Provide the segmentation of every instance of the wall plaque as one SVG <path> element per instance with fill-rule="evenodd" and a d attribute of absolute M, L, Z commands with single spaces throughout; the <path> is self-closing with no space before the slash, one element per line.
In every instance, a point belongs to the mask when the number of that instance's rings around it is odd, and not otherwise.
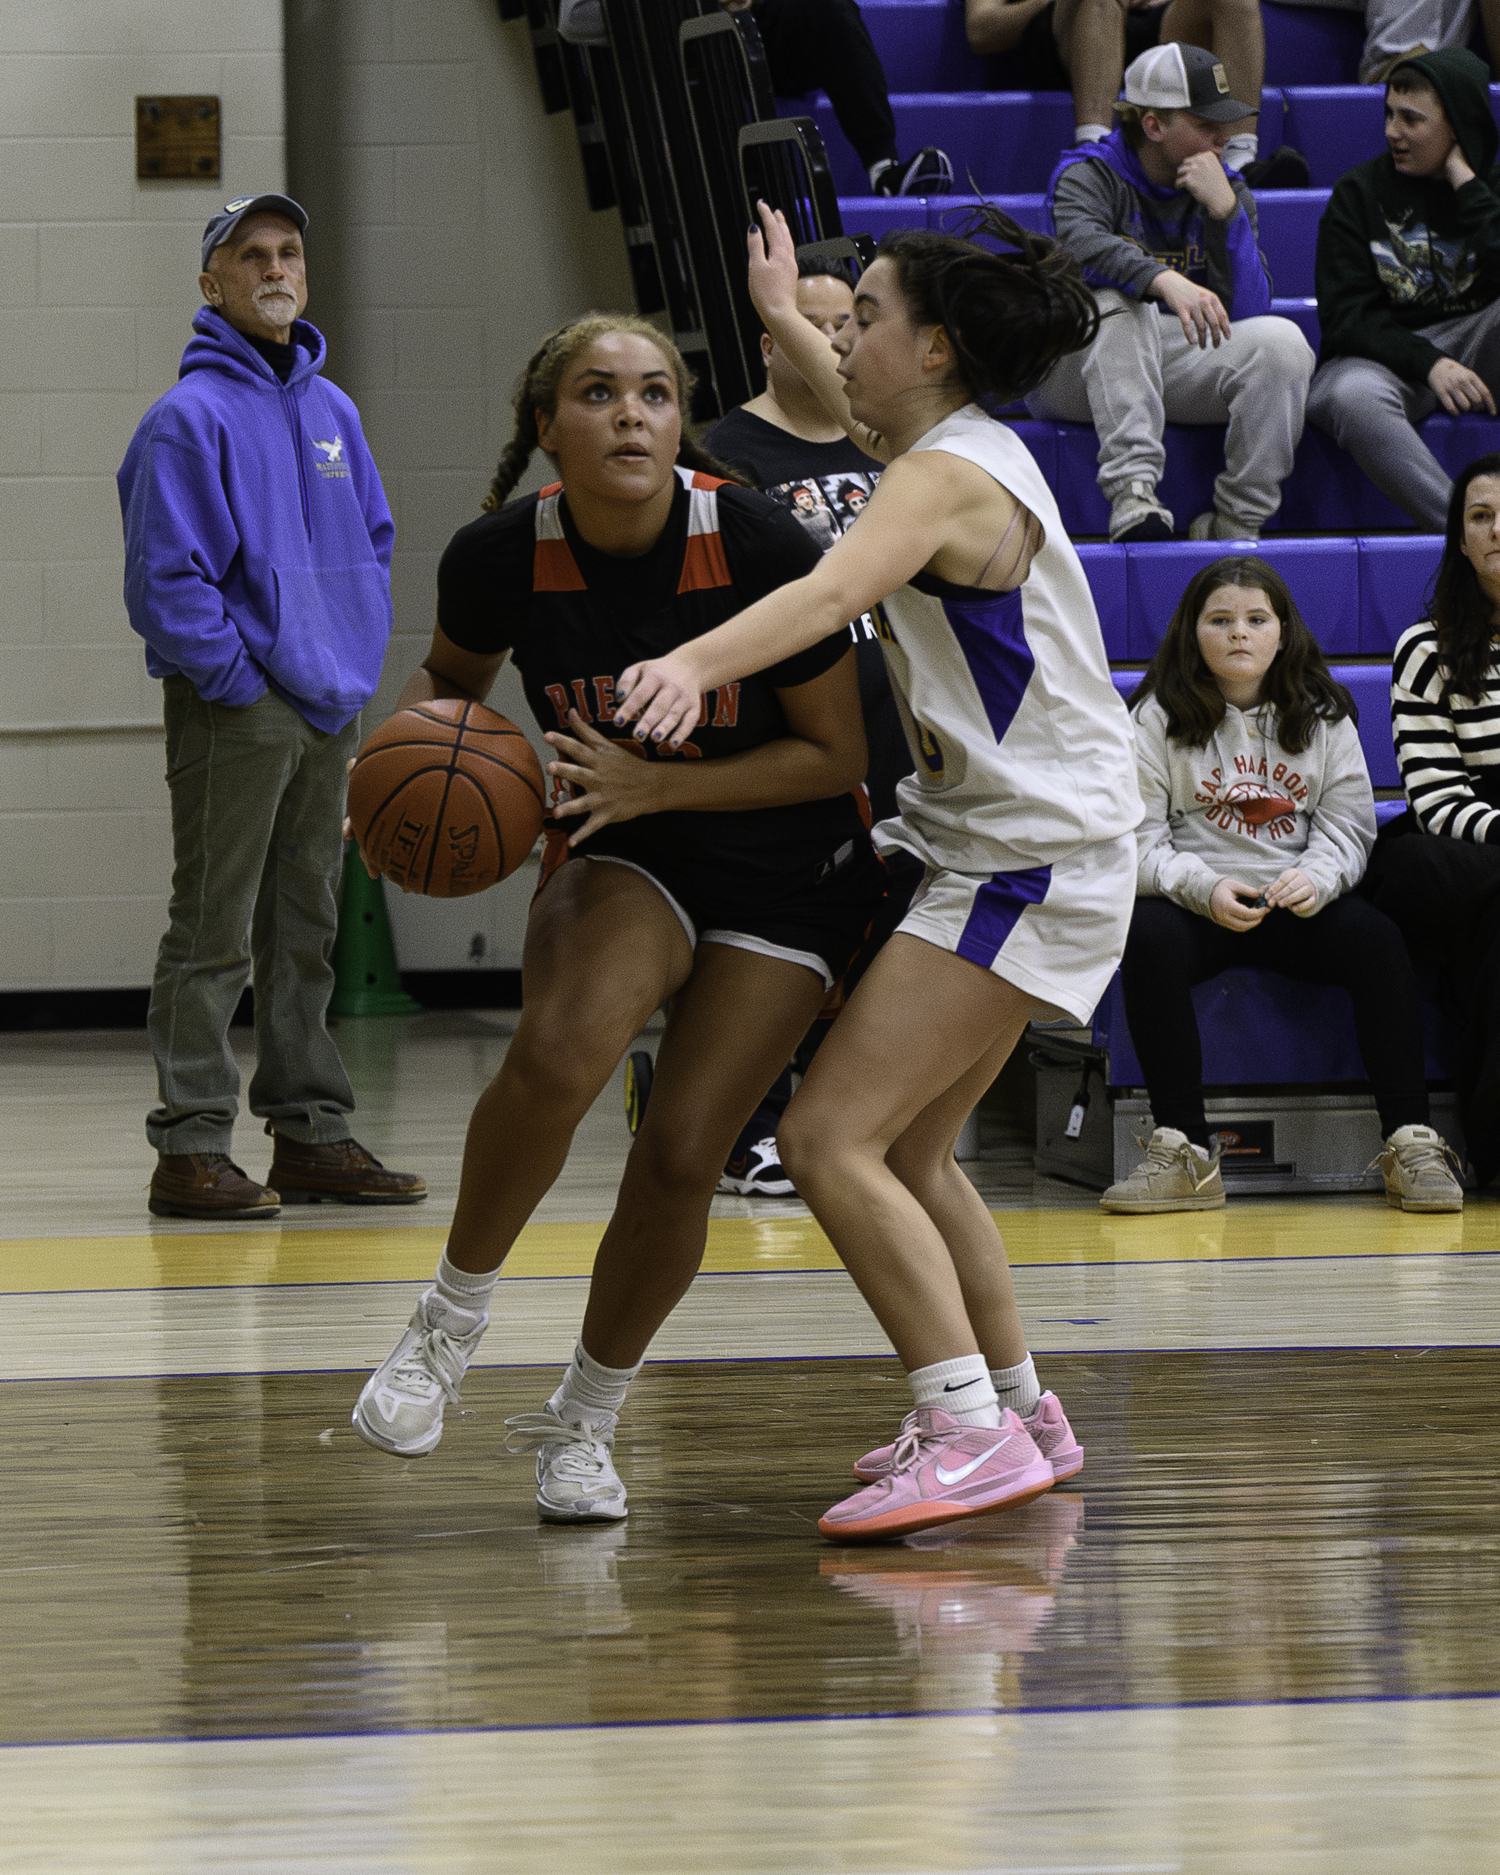
<path fill-rule="evenodd" d="M 220 177 L 220 99 L 215 96 L 156 96 L 136 98 L 136 158 L 138 179 L 179 179 L 212 180 Z"/>

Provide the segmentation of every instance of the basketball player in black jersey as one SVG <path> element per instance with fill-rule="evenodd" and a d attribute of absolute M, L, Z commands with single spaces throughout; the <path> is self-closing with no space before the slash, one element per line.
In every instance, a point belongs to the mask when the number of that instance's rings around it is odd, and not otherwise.
<path fill-rule="evenodd" d="M 546 1521 L 610 1522 L 625 1516 L 625 1491 L 610 1457 L 617 1415 L 652 1337 L 698 1271 L 710 1199 L 734 1137 L 809 1025 L 864 934 L 884 884 L 861 811 L 866 753 L 851 641 L 845 628 L 766 671 L 708 694 L 678 759 L 662 759 L 613 726 L 615 681 L 628 664 L 677 647 L 815 566 L 820 554 L 793 518 L 759 493 L 719 479 L 681 431 L 691 381 L 676 349 L 643 320 L 595 314 L 552 335 L 532 359 L 516 393 L 517 432 L 504 453 L 483 518 L 458 532 L 442 559 L 434 645 L 402 694 L 401 705 L 441 696 L 484 699 L 509 654 L 556 756 L 547 852 L 523 951 L 523 1016 L 500 1073 L 478 1102 L 469 1128 L 454 1224 L 436 1277 L 395 1349 L 362 1390 L 353 1423 L 370 1444 L 405 1457 L 431 1451 L 485 1326 L 499 1265 L 565 1161 L 574 1130 L 648 1017 L 670 999 L 648 1114 L 628 1157 L 615 1212 L 600 1246 L 575 1359 L 543 1411 L 511 1421 L 511 1448 L 537 1447 L 538 1508 Z M 501 507 L 537 445 L 557 464 L 559 484 Z"/>

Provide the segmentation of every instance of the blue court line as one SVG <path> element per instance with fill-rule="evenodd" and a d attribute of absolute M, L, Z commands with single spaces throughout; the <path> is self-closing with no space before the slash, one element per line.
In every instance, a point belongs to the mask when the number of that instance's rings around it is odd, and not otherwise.
<path fill-rule="evenodd" d="M 1041 1268 L 1046 1270 L 1228 1268 L 1265 1264 L 1288 1267 L 1339 1262 L 1374 1265 L 1421 1260 L 1449 1263 L 1467 1263 L 1500 1258 L 1500 1251 L 1401 1251 L 1343 1255 L 1336 1253 L 1303 1256 L 1160 1259 L 1152 1258 L 1089 1262 L 1025 1263 L 1009 1265 L 1013 1274 Z M 343 1281 L 193 1285 L 152 1285 L 141 1288 L 51 1289 L 0 1292 L 0 1304 L 6 1296 L 50 1295 L 63 1296 L 113 1294 L 234 1293 L 244 1291 L 285 1291 L 314 1288 L 402 1287 L 431 1282 L 431 1277 L 354 1279 Z M 813 1270 L 767 1269 L 701 1272 L 693 1281 L 711 1282 L 738 1277 L 799 1278 L 849 1274 L 842 1265 Z M 588 1274 L 500 1278 L 503 1284 L 546 1282 L 588 1282 Z M 4 1252 L 4 1240 L 0 1240 L 0 1256 Z"/>
<path fill-rule="evenodd" d="M 678 1728 L 814 1725 L 896 1720 L 1088 1715 L 1161 1711 L 1278 1711 L 1293 1707 L 1317 1708 L 1419 1705 L 1500 1701 L 1500 1691 L 1305 1697 L 1277 1700 L 1253 1700 L 1114 1703 L 1063 1706 L 993 1705 L 958 1708 L 702 1718 L 620 1720 L 605 1722 L 572 1721 L 540 1724 L 505 1724 L 483 1727 L 379 1727 L 322 1731 L 280 1731 L 17 1741 L 0 1741 L 0 1748 L 7 1751 L 135 1745 L 200 1745 L 330 1739 L 482 1737 L 524 1734 L 649 1731 Z"/>

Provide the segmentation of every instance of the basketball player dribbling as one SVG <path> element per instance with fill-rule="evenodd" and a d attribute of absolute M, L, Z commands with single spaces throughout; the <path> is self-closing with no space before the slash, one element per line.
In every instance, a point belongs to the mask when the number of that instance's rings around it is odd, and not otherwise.
<path fill-rule="evenodd" d="M 692 1281 L 702 1256 L 710 1201 L 730 1146 L 860 943 L 885 882 L 860 810 L 866 747 L 847 620 L 752 678 L 715 687 L 669 752 L 613 730 L 614 685 L 623 666 L 700 634 L 816 564 L 819 551 L 792 517 L 759 493 L 719 479 L 681 429 L 692 381 L 675 347 L 641 319 L 594 314 L 549 336 L 517 384 L 515 425 L 480 520 L 460 530 L 442 558 L 433 646 L 399 699 L 402 707 L 435 697 L 485 698 L 509 654 L 555 755 L 552 818 L 523 952 L 523 1013 L 499 1075 L 478 1101 L 468 1132 L 455 1219 L 437 1274 L 393 1352 L 361 1391 L 354 1426 L 376 1448 L 405 1457 L 431 1452 L 485 1327 L 502 1260 L 563 1165 L 576 1127 L 651 1014 L 671 999 L 648 1112 L 629 1153 L 614 1213 L 597 1253 L 579 1347 L 543 1411 L 510 1421 L 510 1448 L 537 1447 L 538 1510 L 550 1522 L 605 1522 L 626 1516 L 626 1492 L 611 1459 L 617 1415 L 653 1335 Z M 505 501 L 537 446 L 555 462 L 561 480 L 535 497 Z"/>
<path fill-rule="evenodd" d="M 1135 826 L 1141 815 L 1126 710 L 1112 687 L 1089 587 L 1042 476 L 1021 441 L 974 400 L 1024 394 L 1059 357 L 1091 342 L 1098 312 L 1077 268 L 1055 245 L 986 210 L 974 224 L 1015 252 L 1007 256 L 935 231 L 887 235 L 857 289 L 854 320 L 830 342 L 795 312 L 796 256 L 783 218 L 761 207 L 764 232 L 750 231 L 750 289 L 768 330 L 861 446 L 889 463 L 863 515 L 810 572 L 711 633 L 623 673 L 617 719 L 650 744 L 671 747 L 688 731 L 700 693 L 815 643 L 838 622 L 882 604 L 890 632 L 883 644 L 917 763 L 876 843 L 911 851 L 927 868 L 908 913 L 854 992 L 788 1108 L 779 1132 L 782 1160 L 907 1366 L 916 1402 L 896 1441 L 856 1462 L 866 1488 L 828 1510 L 819 1528 L 833 1540 L 890 1537 L 1023 1501 L 1081 1468 L 1083 1453 L 1054 1394 L 1039 1392 L 996 1223 L 952 1156 L 963 1122 L 1033 1019 L 1088 1019 L 1122 955 L 1135 895 Z"/>

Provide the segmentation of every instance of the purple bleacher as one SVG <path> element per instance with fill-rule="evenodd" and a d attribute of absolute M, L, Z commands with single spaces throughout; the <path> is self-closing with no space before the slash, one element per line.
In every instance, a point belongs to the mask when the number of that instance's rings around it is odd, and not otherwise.
<path fill-rule="evenodd" d="M 968 48 L 962 0 L 862 0 L 861 11 L 890 82 L 904 88 L 958 91 L 1020 86 L 1024 81 L 1018 52 L 982 59 Z M 1266 50 L 1266 81 L 1270 86 L 1354 84 L 1365 32 L 1359 14 L 1283 5 L 1273 0 L 1262 8 Z"/>
<path fill-rule="evenodd" d="M 1024 418 L 1006 418 L 1007 424 L 1025 444 L 1040 468 L 1049 488 L 1055 488 L 1057 480 L 1057 443 L 1056 426 Z"/>
<path fill-rule="evenodd" d="M 1289 298 L 1304 298 L 1314 294 L 1313 271 L 1317 224 L 1327 200 L 1327 189 L 1265 192 L 1258 197 L 1261 245 L 1271 268 L 1276 294 Z M 967 193 L 927 198 L 840 197 L 845 231 L 876 230 L 873 221 L 879 217 L 879 233 L 892 226 L 949 225 L 961 218 L 953 212 L 974 204 L 978 197 Z M 1044 196 L 1034 192 L 984 196 L 1027 228 L 1045 229 L 1047 224 Z"/>
<path fill-rule="evenodd" d="M 1398 789 L 1402 786 L 1394 749 L 1391 725 L 1390 687 L 1390 666 L 1382 664 L 1331 665 L 1333 677 L 1349 690 L 1359 711 L 1359 737 L 1373 787 Z"/>
<path fill-rule="evenodd" d="M 1364 1082 L 1366 1078 L 1358 1048 L 1348 993 L 1340 988 L 1309 985 L 1266 971 L 1251 968 L 1229 971 L 1193 991 L 1203 1052 L 1205 1087 Z M 1110 1083 L 1122 1087 L 1142 1086 L 1144 1080 L 1125 1016 L 1120 980 L 1117 973 L 1094 1017 L 1095 1040 L 1110 1050 Z M 1422 1004 L 1427 1076 L 1432 1080 L 1449 1079 L 1455 1051 L 1453 1032 L 1434 1006 Z"/>
<path fill-rule="evenodd" d="M 1366 654 L 1390 654 L 1401 634 L 1426 615 L 1426 590 L 1437 568 L 1442 549 L 1442 536 L 1419 535 L 1362 539 L 1358 543 L 1360 558 L 1360 651 Z"/>
<path fill-rule="evenodd" d="M 1128 658 L 1148 660 L 1158 646 L 1184 589 L 1202 567 L 1243 551 L 1263 557 L 1285 580 L 1299 609 L 1321 647 L 1328 655 L 1354 655 L 1360 651 L 1360 565 L 1357 547 L 1353 540 L 1276 540 L 1240 548 L 1229 542 L 1167 542 L 1125 549 L 1128 593 Z"/>
<path fill-rule="evenodd" d="M 1077 550 L 1089 582 L 1099 619 L 1106 655 L 1110 660 L 1123 660 L 1133 655 L 1128 648 L 1128 619 L 1129 609 L 1126 549 L 1101 543 L 1081 545 Z"/>
<path fill-rule="evenodd" d="M 1320 350 L 1321 336 L 1316 298 L 1308 297 L 1294 298 L 1277 296 L 1272 302 L 1272 314 L 1289 319 L 1299 327 L 1315 354 Z"/>
<path fill-rule="evenodd" d="M 1276 84 L 1326 85 L 1355 84 L 1365 36 L 1362 13 L 1285 5 L 1278 0 L 1263 0 L 1261 12 L 1265 41 L 1267 83 Z"/>

